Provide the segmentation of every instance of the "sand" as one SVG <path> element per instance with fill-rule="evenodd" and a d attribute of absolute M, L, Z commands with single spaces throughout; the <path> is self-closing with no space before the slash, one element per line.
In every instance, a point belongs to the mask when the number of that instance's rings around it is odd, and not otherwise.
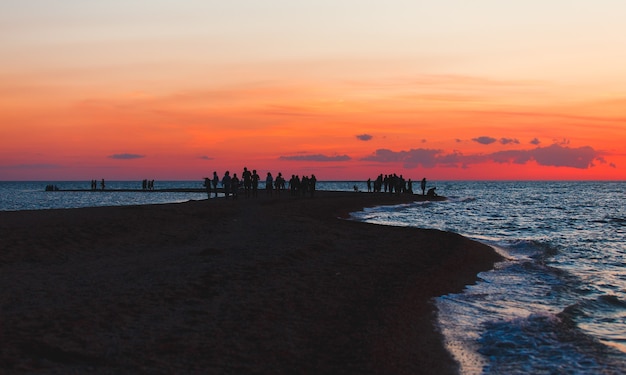
<path fill-rule="evenodd" d="M 10 212 L 0 212 L 0 367 L 4 373 L 69 373 L 328 374 L 456 374 L 459 368 L 445 348 L 436 327 L 433 297 L 455 292 L 474 282 L 478 272 L 490 269 L 499 258 L 491 248 L 453 233 L 425 229 L 389 227 L 346 220 L 347 214 L 367 206 L 400 203 L 417 197 L 345 192 L 317 192 L 316 198 L 266 197 L 263 191 L 258 198 L 214 199 L 176 204 Z"/>

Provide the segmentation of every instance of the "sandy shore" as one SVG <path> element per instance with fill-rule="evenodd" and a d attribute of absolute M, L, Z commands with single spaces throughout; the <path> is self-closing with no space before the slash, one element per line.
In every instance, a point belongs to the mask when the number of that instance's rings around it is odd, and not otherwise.
<path fill-rule="evenodd" d="M 456 374 L 457 365 L 444 348 L 434 324 L 432 297 L 458 291 L 475 280 L 477 273 L 491 268 L 498 257 L 491 248 L 454 234 L 433 230 L 387 227 L 339 219 L 365 206 L 399 203 L 409 198 L 381 194 L 321 192 L 314 198 L 296 199 L 286 196 L 267 198 L 262 191 L 258 199 L 215 199 L 177 204 L 11 212 L 0 212 L 0 367 L 4 373 L 71 373 L 348 374 Z"/>

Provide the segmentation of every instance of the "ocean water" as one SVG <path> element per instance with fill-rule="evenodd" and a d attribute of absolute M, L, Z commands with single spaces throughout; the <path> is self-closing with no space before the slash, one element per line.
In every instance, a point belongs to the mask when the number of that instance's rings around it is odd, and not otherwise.
<path fill-rule="evenodd" d="M 0 181 L 0 211 L 28 210 L 109 206 L 173 203 L 207 199 L 207 193 L 187 192 L 159 192 L 158 189 L 203 189 L 203 181 L 155 181 L 155 192 L 149 192 L 140 191 L 136 192 L 120 191 L 126 189 L 142 189 L 142 181 L 106 181 L 106 189 L 102 191 L 90 191 L 90 181 L 52 181 L 16 182 Z M 367 190 L 365 182 L 337 181 L 333 182 L 317 182 L 317 190 L 353 191 L 355 184 L 359 190 Z M 45 191 L 46 185 L 53 185 L 62 190 L 87 190 L 85 191 Z M 264 188 L 266 183 L 260 182 L 260 188 Z"/>
<path fill-rule="evenodd" d="M 626 182 L 438 182 L 437 192 L 450 198 L 444 202 L 428 202 L 367 209 L 353 214 L 354 219 L 388 225 L 432 228 L 455 232 L 492 246 L 507 259 L 490 271 L 479 274 L 479 282 L 466 288 L 463 293 L 447 295 L 437 298 L 438 322 L 449 350 L 460 363 L 462 374 L 625 374 L 626 367 Z"/>

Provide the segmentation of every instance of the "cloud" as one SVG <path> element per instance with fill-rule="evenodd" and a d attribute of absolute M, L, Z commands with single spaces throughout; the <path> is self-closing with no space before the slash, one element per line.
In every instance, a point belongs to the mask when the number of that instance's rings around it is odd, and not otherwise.
<path fill-rule="evenodd" d="M 120 160 L 128 160 L 144 158 L 145 156 L 143 155 L 127 153 L 124 153 L 120 154 L 115 154 L 108 156 L 108 158 Z"/>
<path fill-rule="evenodd" d="M 342 155 L 330 156 L 319 154 L 315 154 L 311 155 L 306 155 L 284 156 L 280 156 L 280 160 L 295 161 L 304 161 L 325 162 L 348 161 L 352 159 L 347 155 Z"/>
<path fill-rule="evenodd" d="M 388 149 L 377 149 L 374 154 L 363 158 L 360 160 L 367 161 L 371 161 L 385 163 L 401 162 L 407 168 L 416 168 L 420 165 L 426 168 L 434 167 L 437 163 L 438 155 L 441 155 L 441 150 L 431 149 L 412 149 L 408 151 L 400 151 L 396 152 Z"/>
<path fill-rule="evenodd" d="M 473 138 L 472 140 L 478 143 L 486 145 L 491 144 L 497 141 L 497 139 L 492 137 L 484 136 L 480 136 L 482 137 Z"/>
<path fill-rule="evenodd" d="M 215 160 L 213 159 L 215 158 L 211 157 L 205 155 L 203 156 L 198 157 L 203 160 Z"/>
<path fill-rule="evenodd" d="M 537 138 L 535 138 L 531 140 L 530 143 L 531 144 L 535 145 L 539 145 L 541 143 L 539 139 Z"/>
<path fill-rule="evenodd" d="M 438 165 L 448 167 L 459 167 L 466 168 L 470 165 L 492 161 L 498 163 L 526 164 L 533 161 L 542 166 L 563 167 L 582 169 L 587 169 L 594 166 L 594 161 L 601 163 L 607 163 L 602 154 L 589 146 L 585 146 L 577 148 L 572 148 L 558 144 L 554 144 L 547 147 L 539 147 L 528 150 L 510 150 L 500 151 L 489 154 L 479 154 L 465 155 L 459 152 L 444 154 L 441 150 L 431 149 L 413 149 L 406 151 L 394 151 L 387 149 L 379 149 L 373 154 L 360 160 L 384 163 L 402 163 L 404 167 L 410 169 L 419 167 L 430 168 Z M 609 166 L 616 167 L 611 162 Z"/>
<path fill-rule="evenodd" d="M 525 150 L 503 151 L 494 153 L 490 155 L 493 161 L 500 163 L 505 163 L 510 162 L 516 164 L 524 164 L 532 160 L 543 166 L 568 167 L 582 169 L 586 169 L 593 166 L 593 160 L 603 161 L 601 154 L 589 146 L 574 148 L 566 147 L 556 144 L 546 147 L 540 147 L 530 150 Z"/>
<path fill-rule="evenodd" d="M 560 145 L 555 144 L 544 148 L 538 148 L 531 151 L 534 159 L 536 160 L 538 164 L 546 166 L 561 166 L 585 169 L 591 166 L 594 159 L 595 159 L 601 155 L 591 147 L 587 146 L 576 148 L 563 147 Z"/>
<path fill-rule="evenodd" d="M 373 137 L 372 135 L 366 134 L 361 134 L 356 136 L 357 138 L 358 139 L 362 141 L 368 141 L 372 139 Z"/>
<path fill-rule="evenodd" d="M 501 138 L 499 142 L 504 145 L 511 144 L 518 144 L 520 143 L 519 140 L 512 138 Z"/>

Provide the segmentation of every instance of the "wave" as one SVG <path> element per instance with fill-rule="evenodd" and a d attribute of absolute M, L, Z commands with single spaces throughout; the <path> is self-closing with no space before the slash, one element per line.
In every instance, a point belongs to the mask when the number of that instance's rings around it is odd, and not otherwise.
<path fill-rule="evenodd" d="M 557 314 L 543 313 L 530 314 L 526 317 L 503 321 L 489 322 L 484 325 L 485 331 L 478 340 L 480 344 L 479 352 L 490 359 L 489 364 L 483 369 L 485 374 L 534 373 L 554 373 L 558 369 L 557 373 L 596 374 L 615 374 L 622 373 L 626 368 L 621 353 L 601 343 L 577 328 L 565 312 Z"/>

